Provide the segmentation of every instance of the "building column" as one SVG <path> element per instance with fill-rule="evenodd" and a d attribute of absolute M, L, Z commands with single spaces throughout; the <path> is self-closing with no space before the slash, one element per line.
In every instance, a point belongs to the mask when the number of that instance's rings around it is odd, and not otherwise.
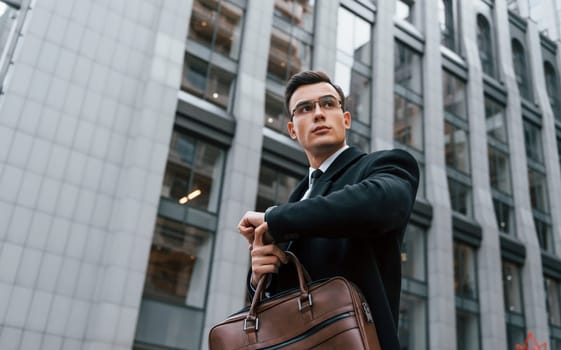
<path fill-rule="evenodd" d="M 274 0 L 250 0 L 247 6 L 236 88 L 237 99 L 234 103 L 233 113 L 236 123 L 236 131 L 227 159 L 216 237 L 208 295 L 202 349 L 208 348 L 208 334 L 212 326 L 243 307 L 246 297 L 246 280 L 249 267 L 249 259 L 248 242 L 238 233 L 237 224 L 246 211 L 255 209 L 258 186 L 262 147 L 265 107 L 266 76 L 271 32 L 273 23 Z"/>
<path fill-rule="evenodd" d="M 518 239 L 526 245 L 526 259 L 522 271 L 523 292 L 526 327 L 528 331 L 532 331 L 538 339 L 548 339 L 549 334 L 546 316 L 545 297 L 543 290 L 543 276 L 541 260 L 541 250 L 539 246 L 535 230 L 528 188 L 527 164 L 524 137 L 521 100 L 513 67 L 510 28 L 506 3 L 499 1 L 495 3 L 496 9 L 497 47 L 500 54 L 499 61 L 500 73 L 507 89 L 508 100 L 506 108 L 507 118 L 507 126 L 512 174 L 512 181 L 516 232 Z"/>
<path fill-rule="evenodd" d="M 482 229 L 482 240 L 477 255 L 477 268 L 481 332 L 481 342 L 483 349 L 503 349 L 507 348 L 504 302 L 502 283 L 502 269 L 500 239 L 491 193 L 491 188 L 489 180 L 489 172 L 487 138 L 483 76 L 477 39 L 476 10 L 472 2 L 460 2 L 461 8 L 459 12 L 463 14 L 460 31 L 463 35 L 464 52 L 469 66 L 467 89 L 467 107 L 469 118 L 470 152 L 472 178 L 473 184 L 472 188 L 474 207 L 474 217 Z"/>
<path fill-rule="evenodd" d="M 426 166 L 425 171 L 425 179 L 427 199 L 433 205 L 433 214 L 432 223 L 428 233 L 427 252 L 429 296 L 428 300 L 429 314 L 428 336 L 430 349 L 446 350 L 456 348 L 455 307 L 453 257 L 453 242 L 452 213 L 447 182 L 444 143 L 444 122 L 442 92 L 442 65 L 439 22 L 438 15 L 438 1 L 427 1 L 423 7 L 425 22 L 425 56 L 423 62 L 424 77 L 423 81 L 424 93 L 425 143 Z"/>

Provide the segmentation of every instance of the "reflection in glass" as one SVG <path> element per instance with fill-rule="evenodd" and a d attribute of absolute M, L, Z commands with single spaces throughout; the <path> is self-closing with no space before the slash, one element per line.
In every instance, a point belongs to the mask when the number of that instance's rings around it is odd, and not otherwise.
<path fill-rule="evenodd" d="M 276 96 L 269 92 L 266 92 L 265 101 L 265 126 L 275 130 L 289 136 L 287 126 L 287 124 L 290 119 L 284 109 L 283 100 L 281 97 Z"/>
<path fill-rule="evenodd" d="M 530 168 L 528 170 L 528 176 L 530 196 L 532 208 L 539 210 L 544 213 L 549 213 L 549 207 L 547 189 L 547 182 L 545 174 L 541 173 Z"/>
<path fill-rule="evenodd" d="M 550 224 L 534 216 L 534 222 L 539 245 L 542 250 L 554 254 L 554 246 L 551 228 Z"/>
<path fill-rule="evenodd" d="M 544 62 L 544 67 L 546 87 L 547 92 L 550 102 L 551 107 L 555 117 L 559 121 L 561 121 L 561 104 L 559 98 L 559 82 L 557 73 L 555 67 L 549 61 Z"/>
<path fill-rule="evenodd" d="M 546 290 L 547 304 L 546 303 L 548 314 L 549 324 L 556 326 L 561 327 L 561 282 L 552 278 L 544 277 Z"/>
<path fill-rule="evenodd" d="M 481 14 L 477 14 L 477 38 L 480 58 L 483 72 L 491 76 L 495 75 L 493 52 L 492 33 L 490 24 L 486 17 Z"/>
<path fill-rule="evenodd" d="M 524 119 L 524 136 L 526 153 L 527 157 L 533 161 L 538 163 L 543 164 L 544 161 L 543 156 L 543 149 L 541 135 L 541 128 L 538 126 Z"/>
<path fill-rule="evenodd" d="M 491 186 L 495 189 L 509 195 L 512 193 L 511 188 L 510 174 L 509 159 L 508 154 L 490 145 L 488 147 L 489 173 Z"/>
<path fill-rule="evenodd" d="M 427 317 L 426 313 L 427 303 L 426 299 L 407 293 L 403 293 L 400 300 L 399 321 L 399 328 L 398 332 L 399 336 L 401 349 L 416 350 L 422 350 L 427 349 Z"/>
<path fill-rule="evenodd" d="M 424 148 L 423 123 L 423 119 L 422 68 L 421 55 L 417 53 L 399 41 L 396 41 L 394 55 L 394 75 L 395 79 L 394 98 L 394 140 L 404 145 L 410 146 L 422 152 Z"/>
<path fill-rule="evenodd" d="M 406 229 L 404 240 L 402 247 L 402 251 L 404 255 L 402 255 L 402 277 L 404 277 L 424 282 L 426 281 L 426 237 L 424 231 L 419 227 L 412 224 L 409 224 Z"/>
<path fill-rule="evenodd" d="M 492 138 L 505 144 L 507 143 L 507 137 L 506 122 L 504 106 L 503 106 L 496 102 L 492 99 L 485 97 L 485 111 L 486 121 L 487 135 Z"/>
<path fill-rule="evenodd" d="M 371 117 L 370 112 L 371 96 L 370 79 L 354 70 L 350 67 L 337 61 L 336 65 L 335 80 L 348 95 L 346 99 L 346 110 L 350 112 L 354 121 L 362 122 L 362 124 L 369 125 Z"/>
<path fill-rule="evenodd" d="M 475 250 L 471 247 L 465 244 L 454 241 L 454 282 L 455 296 L 473 300 L 478 300 L 477 284 L 476 281 L 476 271 Z"/>
<path fill-rule="evenodd" d="M 457 350 L 480 350 L 479 320 L 479 315 L 474 313 L 460 310 L 456 309 L 456 336 Z"/>
<path fill-rule="evenodd" d="M 224 151 L 217 147 L 200 141 L 187 135 L 174 131 L 172 135 L 168 160 L 161 193 L 162 197 L 178 200 L 183 197 L 196 190 L 200 190 L 201 194 L 193 200 L 188 202 L 190 207 L 196 208 L 212 212 L 217 212 L 224 159 Z"/>
<path fill-rule="evenodd" d="M 182 90 L 202 98 L 225 109 L 229 108 L 231 96 L 235 75 L 220 68 L 188 54 L 185 56 L 183 76 L 181 86 Z"/>
<path fill-rule="evenodd" d="M 287 173 L 277 168 L 262 164 L 260 169 L 259 182 L 256 207 L 256 211 L 265 211 L 268 207 L 288 202 L 289 196 L 300 180 L 300 178 Z"/>
<path fill-rule="evenodd" d="M 210 255 L 212 243 L 212 235 L 206 231 L 158 216 L 154 233 L 146 275 L 144 293 L 148 296 L 163 298 L 171 302 L 202 308 L 204 307 L 207 282 L 210 264 Z"/>
<path fill-rule="evenodd" d="M 454 51 L 456 50 L 455 36 L 453 4 L 452 0 L 439 0 L 438 6 L 441 37 L 441 44 L 446 47 Z"/>
<path fill-rule="evenodd" d="M 523 305 L 522 284 L 520 272 L 520 267 L 512 263 L 503 260 L 502 264 L 503 286 L 503 290 L 505 306 L 505 311 L 511 313 L 524 314 Z"/>
<path fill-rule="evenodd" d="M 243 9 L 225 0 L 220 1 L 212 0 L 194 0 L 188 36 L 191 39 L 233 59 L 238 60 L 239 54 L 240 44 L 244 12 Z"/>
<path fill-rule="evenodd" d="M 445 151 L 446 165 L 462 172 L 466 174 L 470 174 L 469 151 L 469 141 L 467 131 L 457 127 L 453 124 L 445 120 Z"/>
<path fill-rule="evenodd" d="M 313 17 L 315 0 L 275 0 L 275 15 L 287 22 L 292 26 L 296 26 L 303 29 L 308 32 L 313 31 Z"/>
<path fill-rule="evenodd" d="M 466 91 L 465 82 L 444 70 L 442 77 L 443 97 L 444 111 L 462 119 L 466 120 L 467 118 Z"/>
<path fill-rule="evenodd" d="M 507 203 L 504 202 L 496 198 L 493 198 L 493 202 L 495 214 L 499 231 L 505 233 L 510 234 L 514 234 L 515 228 L 514 218 L 513 211 L 513 207 Z"/>
<path fill-rule="evenodd" d="M 448 182 L 450 197 L 451 206 L 454 211 L 462 214 L 468 216 L 472 216 L 472 206 L 471 187 L 464 184 L 460 182 L 454 180 L 448 177 Z"/>
<path fill-rule="evenodd" d="M 518 40 L 514 39 L 511 41 L 512 49 L 513 65 L 519 90 L 520 95 L 527 100 L 531 100 L 532 96 L 529 78 L 528 79 L 528 74 L 525 51 L 523 46 Z"/>

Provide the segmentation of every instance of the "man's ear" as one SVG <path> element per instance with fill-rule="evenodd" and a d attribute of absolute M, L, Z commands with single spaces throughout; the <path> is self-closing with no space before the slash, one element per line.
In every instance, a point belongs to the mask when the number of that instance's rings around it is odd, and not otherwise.
<path fill-rule="evenodd" d="M 351 125 L 351 115 L 349 111 L 345 111 L 343 115 L 344 119 L 344 124 L 346 129 L 350 129 Z"/>
<path fill-rule="evenodd" d="M 287 128 L 290 136 L 292 139 L 296 139 L 296 132 L 294 128 L 294 125 L 292 121 L 289 121 L 287 124 Z"/>

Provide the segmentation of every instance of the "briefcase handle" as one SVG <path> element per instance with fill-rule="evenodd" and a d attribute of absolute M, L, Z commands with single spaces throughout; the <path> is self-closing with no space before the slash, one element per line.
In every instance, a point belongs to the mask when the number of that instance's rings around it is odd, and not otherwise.
<path fill-rule="evenodd" d="M 295 254 L 289 251 L 284 251 L 288 259 L 296 268 L 300 291 L 300 295 L 297 301 L 298 310 L 301 311 L 311 308 L 313 303 L 311 294 L 309 293 L 308 282 L 311 282 L 311 278 L 306 270 L 295 255 Z M 259 280 L 248 313 L 244 322 L 244 332 L 257 331 L 259 327 L 259 322 L 256 311 L 256 306 L 262 299 L 269 274 L 264 274 Z"/>

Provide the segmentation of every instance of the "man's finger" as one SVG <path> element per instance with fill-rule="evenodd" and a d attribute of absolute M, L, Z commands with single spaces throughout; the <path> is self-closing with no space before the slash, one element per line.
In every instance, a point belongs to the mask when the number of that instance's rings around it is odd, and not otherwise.
<path fill-rule="evenodd" d="M 254 243 L 254 246 L 263 246 L 263 237 L 264 233 L 263 230 L 255 230 L 253 245 Z"/>

